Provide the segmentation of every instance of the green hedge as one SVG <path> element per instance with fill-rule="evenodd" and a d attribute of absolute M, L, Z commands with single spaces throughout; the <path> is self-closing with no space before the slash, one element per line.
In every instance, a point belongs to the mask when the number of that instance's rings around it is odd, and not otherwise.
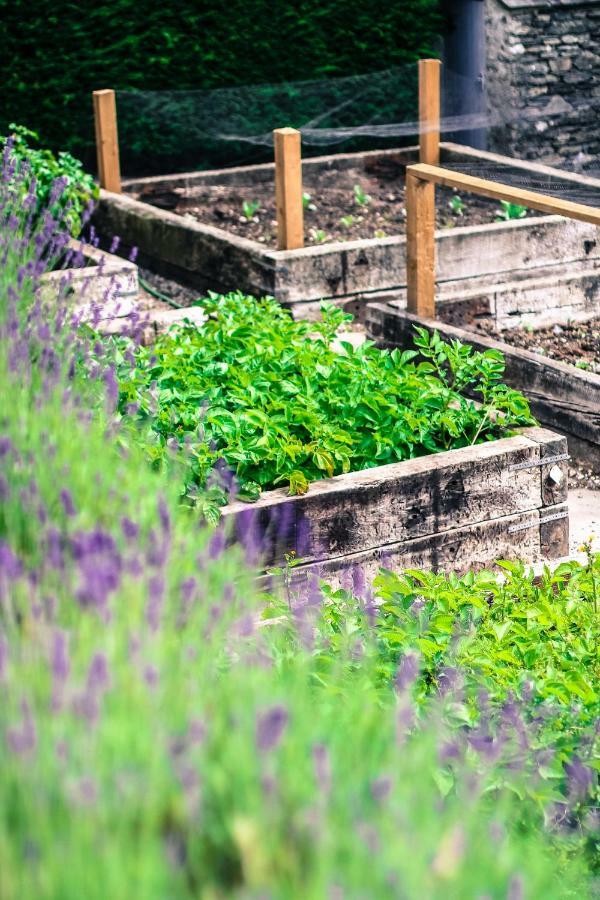
<path fill-rule="evenodd" d="M 125 0 L 84 5 L 66 0 L 0 0 L 1 83 L 0 104 L 0 133 L 14 120 L 38 131 L 43 142 L 55 150 L 68 149 L 90 166 L 94 165 L 91 90 L 108 86 L 120 90 L 164 90 L 208 88 L 316 78 L 364 73 L 406 63 L 432 52 L 439 21 L 437 0 L 301 0 L 295 3 L 272 4 L 272 0 L 232 0 L 225 6 L 212 0 L 181 0 L 176 5 L 150 0 L 142 3 Z M 123 148 L 124 169 L 134 173 L 154 168 L 146 149 L 132 153 Z M 154 146 L 152 155 L 160 156 L 160 148 Z"/>

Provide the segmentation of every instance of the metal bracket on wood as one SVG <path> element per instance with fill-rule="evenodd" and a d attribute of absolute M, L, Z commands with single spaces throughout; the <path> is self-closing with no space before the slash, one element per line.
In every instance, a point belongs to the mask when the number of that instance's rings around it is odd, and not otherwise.
<path fill-rule="evenodd" d="M 568 460 L 571 458 L 569 453 L 565 453 L 563 454 L 545 457 L 533 462 L 526 462 L 512 465 L 508 467 L 510 471 L 527 469 L 547 465 L 551 465 L 559 462 Z"/>
<path fill-rule="evenodd" d="M 566 518 L 568 517 L 568 510 L 560 512 L 541 518 L 537 521 L 511 526 L 508 528 L 508 532 L 512 533 L 524 530 L 554 521 Z"/>

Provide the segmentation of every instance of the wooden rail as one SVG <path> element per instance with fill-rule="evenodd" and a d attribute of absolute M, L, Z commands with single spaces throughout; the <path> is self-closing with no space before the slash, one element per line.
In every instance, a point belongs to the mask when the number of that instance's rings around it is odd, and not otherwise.
<path fill-rule="evenodd" d="M 468 175 L 425 163 L 407 166 L 406 173 L 407 250 L 407 304 L 409 312 L 428 318 L 435 318 L 435 207 L 434 190 L 436 184 L 495 199 L 519 204 L 544 213 L 557 215 L 600 226 L 600 209 L 545 194 Z"/>

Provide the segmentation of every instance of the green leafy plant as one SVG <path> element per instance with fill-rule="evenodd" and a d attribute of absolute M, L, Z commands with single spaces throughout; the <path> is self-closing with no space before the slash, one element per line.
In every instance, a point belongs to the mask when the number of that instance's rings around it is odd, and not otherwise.
<path fill-rule="evenodd" d="M 346 228 L 350 228 L 355 222 L 355 217 L 350 214 L 344 216 L 340 218 L 340 224 Z"/>
<path fill-rule="evenodd" d="M 449 206 L 453 214 L 457 216 L 463 216 L 466 208 L 466 205 L 459 195 L 454 195 L 449 202 Z"/>
<path fill-rule="evenodd" d="M 385 231 L 381 229 L 377 229 L 374 234 L 374 238 L 381 239 L 387 237 L 387 233 Z"/>
<path fill-rule="evenodd" d="M 324 243 L 327 239 L 327 235 L 325 231 L 321 229 L 312 229 L 310 233 L 312 239 L 319 243 Z"/>
<path fill-rule="evenodd" d="M 260 204 L 259 200 L 251 201 L 244 200 L 242 205 L 242 209 L 244 217 L 249 221 L 251 221 L 260 208 Z"/>
<path fill-rule="evenodd" d="M 314 202 L 311 194 L 304 192 L 302 195 L 302 204 L 304 210 L 315 211 L 317 208 Z"/>
<path fill-rule="evenodd" d="M 371 196 L 366 193 L 360 184 L 354 184 L 354 200 L 356 204 L 362 207 L 366 207 L 371 201 Z"/>
<path fill-rule="evenodd" d="M 497 221 L 507 221 L 520 219 L 527 216 L 527 207 L 502 200 L 500 203 L 500 208 L 497 213 Z"/>
<path fill-rule="evenodd" d="M 0 138 L 0 146 L 5 146 L 9 142 L 12 157 L 16 159 L 20 165 L 28 168 L 30 177 L 34 179 L 39 211 L 48 207 L 55 217 L 60 218 L 73 237 L 79 236 L 82 225 L 82 217 L 90 202 L 98 198 L 99 190 L 92 176 L 84 171 L 82 164 L 69 153 L 61 150 L 56 156 L 51 150 L 39 148 L 31 145 L 39 142 L 38 134 L 21 125 L 9 124 L 9 136 Z M 60 178 L 64 184 L 59 199 L 50 204 L 53 186 Z M 22 191 L 27 189 L 27 181 L 17 175 L 15 181 L 16 189 Z"/>
<path fill-rule="evenodd" d="M 380 351 L 367 341 L 357 348 L 341 340 L 337 350 L 332 345 L 337 332 L 352 317 L 331 306 L 324 306 L 321 322 L 296 321 L 272 299 L 257 300 L 238 294 L 210 295 L 201 302 L 208 318 L 201 327 L 178 327 L 150 348 L 134 348 L 134 364 L 122 338 L 111 341 L 120 385 L 120 408 L 125 416 L 134 403 L 136 419 L 150 428 L 144 435 L 148 457 L 157 465 L 171 457 L 174 445 L 188 472 L 185 490 L 193 498 L 209 484 L 219 490 L 213 468 L 220 458 L 234 471 L 244 498 L 255 499 L 261 490 L 287 484 L 291 493 L 304 493 L 315 479 L 467 445 L 504 434 L 510 427 L 533 422 L 525 397 L 501 384 L 503 358 L 492 350 L 481 354 L 457 342 L 448 344 L 420 329 L 413 350 Z M 470 388 L 481 405 L 463 395 Z"/>

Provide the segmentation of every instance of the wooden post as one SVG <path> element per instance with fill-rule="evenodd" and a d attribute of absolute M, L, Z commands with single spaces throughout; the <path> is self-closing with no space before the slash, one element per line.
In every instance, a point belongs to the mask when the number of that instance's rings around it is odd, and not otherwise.
<path fill-rule="evenodd" d="M 121 194 L 121 185 L 118 138 L 115 93 L 113 89 L 93 91 L 96 144 L 98 169 L 100 186 L 109 191 Z"/>
<path fill-rule="evenodd" d="M 409 312 L 424 318 L 435 318 L 435 184 L 419 179 L 407 166 L 406 175 L 407 248 L 407 307 Z"/>
<path fill-rule="evenodd" d="M 277 245 L 280 250 L 298 249 L 304 246 L 302 186 L 301 139 L 300 131 L 290 128 L 274 129 L 276 211 L 277 225 Z"/>
<path fill-rule="evenodd" d="M 425 59 L 419 61 L 419 106 L 420 162 L 439 166 L 439 138 L 440 116 L 440 76 L 441 64 L 439 59 Z"/>

